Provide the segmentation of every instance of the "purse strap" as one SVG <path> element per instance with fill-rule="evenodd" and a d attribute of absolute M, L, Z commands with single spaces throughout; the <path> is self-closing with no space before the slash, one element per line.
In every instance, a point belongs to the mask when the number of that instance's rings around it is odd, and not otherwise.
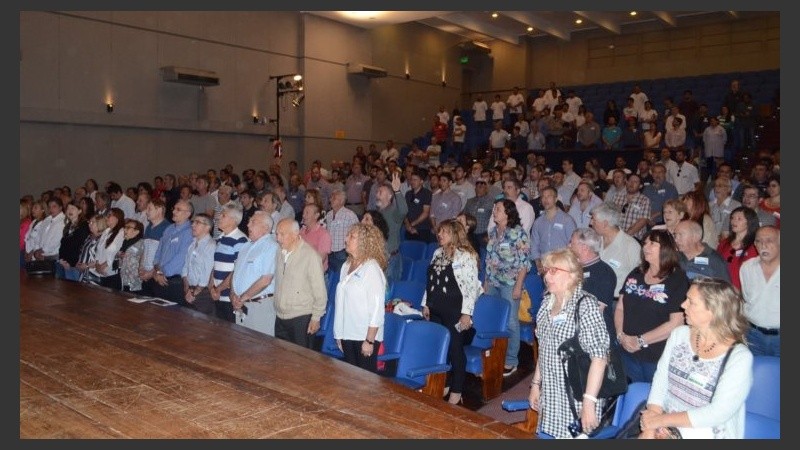
<path fill-rule="evenodd" d="M 574 420 L 580 420 L 574 403 L 575 396 L 572 389 L 564 358 L 562 360 L 562 364 L 563 377 L 567 394 L 571 397 L 569 401 L 570 408 Z M 574 312 L 575 330 L 573 336 L 578 346 L 580 346 L 579 336 L 580 328 L 580 322 L 578 313 L 580 305 L 586 296 L 585 294 L 580 297 L 576 303 Z"/>
<path fill-rule="evenodd" d="M 721 364 L 717 374 L 717 379 L 714 386 L 714 389 L 711 394 L 709 401 L 713 400 L 719 381 L 728 361 L 731 354 L 737 343 L 734 343 L 727 351 L 725 356 Z"/>

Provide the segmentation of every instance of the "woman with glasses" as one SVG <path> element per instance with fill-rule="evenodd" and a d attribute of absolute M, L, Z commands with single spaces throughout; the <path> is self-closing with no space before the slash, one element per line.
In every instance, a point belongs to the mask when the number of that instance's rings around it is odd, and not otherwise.
<path fill-rule="evenodd" d="M 547 290 L 536 318 L 536 334 L 539 345 L 539 358 L 537 359 L 529 397 L 531 408 L 539 412 L 538 431 L 559 438 L 573 437 L 569 426 L 575 419 L 572 412 L 573 407 L 579 416 L 580 426 L 584 433 L 589 433 L 598 427 L 605 399 L 597 397 L 605 370 L 610 342 L 608 332 L 596 297 L 582 289 L 583 268 L 575 254 L 570 249 L 560 249 L 545 254 L 542 259 L 544 278 Z M 576 327 L 576 307 L 578 311 L 580 345 L 591 357 L 585 392 L 567 392 L 564 372 L 558 348 L 568 339 L 574 336 Z"/>
<path fill-rule="evenodd" d="M 142 287 L 142 280 L 139 274 L 139 270 L 140 262 L 144 254 L 144 241 L 142 237 L 144 233 L 144 228 L 141 222 L 133 219 L 126 219 L 124 227 L 124 239 L 119 254 L 120 265 L 119 272 L 122 291 L 135 292 L 141 291 Z"/>
<path fill-rule="evenodd" d="M 658 361 L 664 349 L 665 342 L 674 328 L 683 324 L 684 316 L 680 305 L 686 297 L 689 281 L 685 273 L 680 267 L 678 249 L 670 233 L 665 230 L 651 230 L 644 238 L 642 248 L 642 263 L 629 274 L 624 282 L 614 315 L 614 323 L 627 376 L 631 382 L 652 382 Z"/>
<path fill-rule="evenodd" d="M 732 211 L 730 215 L 729 229 L 728 236 L 720 241 L 717 251 L 727 263 L 728 272 L 730 276 L 732 285 L 738 290 L 741 291 L 741 284 L 739 272 L 740 267 L 745 261 L 754 257 L 758 256 L 758 252 L 754 244 L 755 240 L 755 234 L 759 227 L 759 222 L 757 213 L 748 207 L 740 206 Z"/>

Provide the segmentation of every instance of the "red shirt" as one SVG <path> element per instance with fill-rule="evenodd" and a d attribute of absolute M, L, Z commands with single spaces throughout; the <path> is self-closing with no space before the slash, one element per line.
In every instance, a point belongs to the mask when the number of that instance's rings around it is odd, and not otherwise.
<path fill-rule="evenodd" d="M 739 274 L 739 270 L 743 263 L 747 260 L 758 256 L 758 252 L 754 245 L 750 245 L 743 253 L 742 250 L 735 250 L 728 239 L 723 239 L 718 245 L 717 251 L 727 263 L 727 266 L 731 282 L 737 289 L 741 291 L 741 283 Z"/>
<path fill-rule="evenodd" d="M 436 137 L 437 143 L 441 145 L 446 141 L 447 136 L 448 128 L 447 124 L 440 122 L 434 125 L 433 130 L 434 137 Z"/>

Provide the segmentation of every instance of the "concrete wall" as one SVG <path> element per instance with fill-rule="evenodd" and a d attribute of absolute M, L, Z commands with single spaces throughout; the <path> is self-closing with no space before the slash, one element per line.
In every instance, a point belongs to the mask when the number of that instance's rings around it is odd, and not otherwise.
<path fill-rule="evenodd" d="M 317 158 L 325 162 L 349 158 L 356 145 L 393 139 L 401 145 L 430 130 L 437 107 L 470 107 L 474 91 L 507 94 L 514 85 L 532 87 L 554 81 L 561 85 L 779 68 L 779 21 L 773 17 L 613 38 L 616 48 L 610 52 L 607 36 L 562 43 L 552 39 L 534 40 L 517 46 L 495 41 L 490 57 L 473 57 L 467 66 L 459 64 L 462 38 L 416 23 L 366 30 L 298 12 L 230 11 L 202 12 L 177 11 L 51 12 L 23 11 L 20 16 L 20 193 L 35 193 L 63 184 L 75 187 L 93 176 L 101 183 L 113 179 L 126 186 L 169 172 L 178 174 L 217 168 L 231 162 L 238 173 L 246 167 L 265 168 L 273 161 L 270 138 L 275 132 L 274 125 L 253 123 L 252 117 L 276 118 L 275 84 L 268 76 L 299 72 L 304 74 L 306 98 L 300 109 L 290 106 L 291 95 L 282 96 L 280 124 L 286 159 L 297 159 L 302 169 Z M 158 69 L 169 64 L 216 71 L 221 85 L 208 88 L 164 82 Z M 346 73 L 348 62 L 382 66 L 390 75 L 371 79 Z M 114 113 L 106 113 L 106 102 L 114 103 Z"/>

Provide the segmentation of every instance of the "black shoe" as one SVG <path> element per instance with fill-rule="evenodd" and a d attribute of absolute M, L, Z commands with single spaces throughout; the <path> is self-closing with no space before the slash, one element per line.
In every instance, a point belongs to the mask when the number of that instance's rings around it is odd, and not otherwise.
<path fill-rule="evenodd" d="M 503 376 L 506 377 L 516 372 L 517 370 L 517 366 L 512 366 L 510 367 L 504 366 Z"/>

